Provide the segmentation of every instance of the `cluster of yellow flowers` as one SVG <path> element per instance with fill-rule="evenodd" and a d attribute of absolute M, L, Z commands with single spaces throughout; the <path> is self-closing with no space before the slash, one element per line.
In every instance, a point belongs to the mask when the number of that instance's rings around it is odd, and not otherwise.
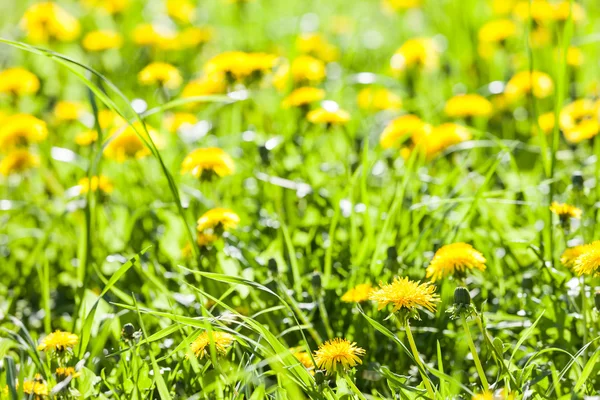
<path fill-rule="evenodd" d="M 563 107 L 559 114 L 559 126 L 567 142 L 574 144 L 590 139 L 597 135 L 600 130 L 600 100 L 579 99 Z M 546 133 L 552 132 L 555 126 L 555 112 L 548 112 L 538 116 L 538 123 L 542 131 Z"/>

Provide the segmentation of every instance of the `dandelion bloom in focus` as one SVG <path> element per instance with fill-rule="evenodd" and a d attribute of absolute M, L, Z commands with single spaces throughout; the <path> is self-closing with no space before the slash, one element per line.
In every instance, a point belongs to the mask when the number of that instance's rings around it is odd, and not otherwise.
<path fill-rule="evenodd" d="M 129 3 L 129 0 L 82 0 L 82 3 L 87 6 L 97 8 L 102 10 L 111 15 L 117 14 L 125 10 Z"/>
<path fill-rule="evenodd" d="M 308 105 L 312 103 L 317 102 L 324 99 L 325 95 L 325 91 L 323 89 L 311 87 L 300 87 L 291 92 L 282 102 L 282 107 L 284 108 L 299 107 Z"/>
<path fill-rule="evenodd" d="M 38 166 L 40 162 L 39 158 L 25 149 L 18 149 L 11 152 L 0 161 L 0 174 L 7 176 L 20 173 Z"/>
<path fill-rule="evenodd" d="M 53 39 L 60 41 L 70 41 L 76 39 L 80 32 L 80 25 L 78 20 L 54 2 L 42 2 L 34 4 L 27 9 L 21 21 L 21 26 L 26 32 L 29 39 L 34 42 L 39 43 L 43 43 Z"/>
<path fill-rule="evenodd" d="M 384 129 L 380 136 L 380 145 L 385 149 L 395 147 L 400 140 L 411 136 L 420 134 L 426 125 L 419 117 L 411 114 L 406 114 L 391 121 Z"/>
<path fill-rule="evenodd" d="M 81 102 L 71 101 L 58 101 L 54 108 L 54 115 L 57 121 L 60 122 L 73 121 L 78 120 L 82 116 L 85 111 L 85 106 Z"/>
<path fill-rule="evenodd" d="M 52 333 L 51 333 L 44 338 L 38 346 L 36 350 L 45 351 L 59 351 L 61 352 L 75 347 L 79 340 L 78 336 L 72 333 L 71 333 L 58 330 Z"/>
<path fill-rule="evenodd" d="M 350 119 L 350 114 L 346 111 L 340 108 L 333 109 L 319 108 L 308 112 L 307 117 L 308 121 L 315 124 L 340 125 L 347 123 Z"/>
<path fill-rule="evenodd" d="M 210 233 L 213 231 L 233 229 L 237 227 L 240 221 L 239 217 L 236 213 L 229 209 L 221 208 L 214 208 L 203 214 L 197 221 L 197 232 L 206 232 Z"/>
<path fill-rule="evenodd" d="M 570 269 L 573 268 L 578 257 L 584 252 L 585 246 L 583 245 L 577 245 L 579 246 L 570 247 L 566 249 L 562 254 L 560 258 L 560 262 L 566 267 Z"/>
<path fill-rule="evenodd" d="M 346 339 L 337 338 L 327 341 L 320 345 L 318 349 L 314 353 L 314 358 L 318 368 L 326 370 L 330 374 L 337 372 L 343 372 L 357 365 L 362 363 L 361 357 L 365 355 L 365 350 L 359 347 L 357 347 L 355 342 L 351 342 Z"/>
<path fill-rule="evenodd" d="M 112 31 L 108 30 L 98 30 L 87 33 L 84 37 L 82 43 L 83 47 L 87 50 L 92 52 L 103 51 L 111 49 L 120 48 L 123 42 L 122 36 L 117 32 Z"/>
<path fill-rule="evenodd" d="M 292 78 L 296 82 L 314 82 L 312 83 L 321 82 L 326 76 L 325 64 L 319 59 L 307 55 L 303 55 L 294 59 L 291 64 L 290 70 Z"/>
<path fill-rule="evenodd" d="M 598 269 L 600 266 L 600 241 L 595 241 L 591 243 L 581 246 L 581 254 L 575 260 L 573 264 L 573 269 L 579 276 L 584 274 L 589 275 L 597 273 Z"/>
<path fill-rule="evenodd" d="M 80 376 L 80 373 L 75 370 L 75 368 L 71 367 L 58 367 L 55 372 L 59 380 L 63 380 L 68 377 L 76 378 Z"/>
<path fill-rule="evenodd" d="M 235 167 L 233 159 L 225 152 L 221 148 L 212 147 L 210 148 L 203 148 L 194 150 L 186 156 L 181 165 L 181 174 L 190 173 L 196 178 L 204 180 L 211 180 L 214 176 L 223 177 L 233 174 Z"/>
<path fill-rule="evenodd" d="M 570 143 L 576 144 L 588 139 L 590 139 L 598 134 L 600 130 L 599 115 L 600 110 L 599 103 L 593 101 L 589 99 L 579 99 L 565 106 L 561 111 L 559 117 L 559 125 L 562 130 L 566 140 Z"/>
<path fill-rule="evenodd" d="M 172 133 L 175 133 L 182 128 L 186 127 L 190 127 L 196 124 L 198 121 L 197 117 L 193 114 L 184 112 L 176 112 L 171 114 L 170 114 L 165 117 L 165 125 L 168 131 Z"/>
<path fill-rule="evenodd" d="M 426 270 L 426 277 L 434 281 L 438 281 L 448 276 L 457 273 L 462 273 L 472 269 L 478 269 L 482 271 L 486 269 L 486 260 L 482 253 L 473 248 L 470 244 L 464 243 L 453 243 L 442 247 L 438 249 Z"/>
<path fill-rule="evenodd" d="M 23 393 L 27 395 L 26 398 L 31 399 L 37 400 L 45 398 L 49 395 L 49 391 L 48 386 L 40 377 L 40 379 L 36 379 L 32 380 L 27 380 L 23 382 Z"/>
<path fill-rule="evenodd" d="M 29 114 L 16 114 L 3 119 L 0 125 L 0 149 L 3 151 L 10 150 L 21 146 L 25 146 L 43 141 L 47 137 L 48 133 L 47 126 L 45 122 Z"/>
<path fill-rule="evenodd" d="M 562 220 L 567 220 L 570 218 L 580 219 L 582 214 L 582 210 L 572 205 L 564 203 L 553 202 L 550 207 L 550 210 L 555 214 Z"/>
<path fill-rule="evenodd" d="M 402 309 L 410 313 L 418 311 L 420 309 L 426 309 L 432 312 L 436 311 L 436 303 L 440 301 L 439 297 L 435 293 L 436 288 L 429 282 L 423 283 L 412 281 L 407 278 L 396 277 L 391 284 L 386 284 L 380 283 L 380 288 L 372 291 L 368 299 L 378 302 L 378 309 L 381 310 L 389 304 L 393 304 L 393 313 Z"/>
<path fill-rule="evenodd" d="M 142 158 L 151 154 L 150 150 L 140 138 L 136 132 L 138 132 L 143 136 L 147 136 L 140 122 L 135 122 L 133 126 L 119 127 L 114 128 L 111 134 L 110 141 L 104 150 L 107 157 L 116 161 L 121 162 L 134 158 Z M 151 137 L 157 146 L 160 145 L 161 139 L 155 130 L 148 126 L 146 127 Z"/>
<path fill-rule="evenodd" d="M 415 38 L 408 40 L 396 51 L 391 60 L 391 68 L 395 71 L 404 71 L 411 68 L 415 68 L 427 70 L 431 70 L 437 67 L 439 62 L 439 51 L 431 38 Z"/>
<path fill-rule="evenodd" d="M 320 59 L 325 62 L 335 61 L 339 56 L 339 51 L 334 45 L 330 43 L 319 33 L 306 33 L 299 36 L 296 40 L 296 47 L 301 53 L 313 56 Z"/>
<path fill-rule="evenodd" d="M 554 90 L 554 85 L 552 79 L 548 74 L 538 71 L 522 71 L 515 74 L 507 83 L 504 93 L 511 102 L 519 99 L 528 94 L 532 94 L 537 98 L 545 98 L 551 95 Z"/>
<path fill-rule="evenodd" d="M 20 96 L 34 94 L 40 89 L 40 82 L 37 76 L 31 72 L 21 67 L 16 67 L 14 68 L 8 68 L 0 72 L 0 93 L 5 93 Z"/>
<path fill-rule="evenodd" d="M 464 95 L 458 95 L 451 98 L 447 101 L 444 110 L 449 117 L 456 117 L 460 118 L 467 117 L 486 117 L 490 116 L 493 110 L 492 103 L 483 96 L 476 94 L 466 94 Z"/>
<path fill-rule="evenodd" d="M 360 91 L 357 96 L 357 101 L 359 108 L 369 111 L 398 110 L 402 108 L 402 101 L 400 97 L 386 88 L 367 87 Z"/>
<path fill-rule="evenodd" d="M 478 33 L 478 38 L 480 42 L 491 44 L 501 44 L 510 38 L 516 36 L 517 30 L 516 24 L 511 19 L 499 19 L 488 22 L 481 27 Z"/>
<path fill-rule="evenodd" d="M 359 303 L 367 301 L 373 289 L 371 283 L 363 283 L 365 284 L 360 284 L 348 290 L 341 298 L 342 301 L 348 303 Z"/>
<path fill-rule="evenodd" d="M 138 75 L 139 82 L 144 85 L 159 85 L 171 89 L 176 89 L 182 84 L 182 78 L 177 68 L 170 64 L 161 62 L 153 62 L 145 67 Z"/>
<path fill-rule="evenodd" d="M 114 190 L 114 186 L 110 179 L 105 176 L 102 175 L 98 176 L 93 176 L 90 181 L 87 176 L 79 180 L 80 194 L 87 194 L 90 190 L 93 192 L 99 191 L 104 193 L 109 194 Z"/>
<path fill-rule="evenodd" d="M 210 347 L 212 342 L 216 351 L 217 355 L 223 356 L 226 355 L 227 351 L 234 341 L 234 336 L 226 332 L 216 331 L 209 332 L 204 330 L 191 344 L 191 350 L 196 357 L 202 358 L 206 355 L 210 354 Z"/>

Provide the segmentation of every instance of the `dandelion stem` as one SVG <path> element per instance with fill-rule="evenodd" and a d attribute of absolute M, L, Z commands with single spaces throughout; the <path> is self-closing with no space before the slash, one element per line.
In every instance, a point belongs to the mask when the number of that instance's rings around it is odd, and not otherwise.
<path fill-rule="evenodd" d="M 583 322 L 583 346 L 585 347 L 588 341 L 587 306 L 587 299 L 585 283 L 585 278 L 583 274 L 580 279 L 581 291 L 581 310 Z M 585 365 L 587 361 L 587 348 L 582 355 L 583 364 Z"/>
<path fill-rule="evenodd" d="M 344 377 L 346 381 L 351 389 L 357 396 L 358 398 L 362 400 L 366 400 L 365 396 L 362 393 L 357 387 L 350 376 L 346 373 L 344 373 Z"/>
<path fill-rule="evenodd" d="M 479 358 L 471 335 L 469 326 L 466 319 L 465 314 L 461 317 L 464 330 L 466 334 L 468 342 L 475 364 L 479 376 L 483 386 L 483 390 L 489 390 L 489 385 L 486 376 Z"/>
<path fill-rule="evenodd" d="M 417 350 L 416 345 L 413 338 L 408 320 L 406 320 L 405 324 L 405 328 L 406 334 L 411 350 L 416 361 L 420 368 L 419 369 L 421 375 L 424 383 L 428 392 L 429 398 L 434 399 L 435 397 L 434 392 L 428 377 L 425 373 L 425 368 Z"/>

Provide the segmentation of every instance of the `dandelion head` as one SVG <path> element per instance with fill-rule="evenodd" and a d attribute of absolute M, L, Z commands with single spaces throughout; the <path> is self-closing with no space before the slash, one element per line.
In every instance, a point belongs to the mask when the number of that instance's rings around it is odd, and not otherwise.
<path fill-rule="evenodd" d="M 396 277 L 391 284 L 386 284 L 380 283 L 380 288 L 372 291 L 368 299 L 378 302 L 378 309 L 381 310 L 389 304 L 393 304 L 393 312 L 401 311 L 413 316 L 418 317 L 418 310 L 422 309 L 426 309 L 432 312 L 436 311 L 436 303 L 440 301 L 439 296 L 435 294 L 436 287 L 429 282 L 421 283 L 417 281 L 412 281 L 407 278 Z"/>
<path fill-rule="evenodd" d="M 486 260 L 482 253 L 478 251 L 469 244 L 465 243 L 453 243 L 442 247 L 436 252 L 426 271 L 426 277 L 434 281 L 438 281 L 450 275 L 457 273 L 463 273 L 469 270 L 474 269 L 485 270 L 486 266 L 485 264 Z"/>
<path fill-rule="evenodd" d="M 337 372 L 342 372 L 362 363 L 361 357 L 365 355 L 365 350 L 359 347 L 357 347 L 355 342 L 351 342 L 346 339 L 339 338 L 335 338 L 320 345 L 318 349 L 314 353 L 314 358 L 318 368 L 326 370 L 330 374 Z"/>
<path fill-rule="evenodd" d="M 235 169 L 235 165 L 231 156 L 219 148 L 212 147 L 197 149 L 188 154 L 183 161 L 181 167 L 182 174 L 189 173 L 198 179 L 205 180 L 212 180 L 215 176 L 222 177 L 232 175 Z"/>
<path fill-rule="evenodd" d="M 19 96 L 34 94 L 40 89 L 40 82 L 37 76 L 31 72 L 20 67 L 19 67 L 5 69 L 0 72 L 0 93 L 7 93 Z"/>
<path fill-rule="evenodd" d="M 367 301 L 373 289 L 372 285 L 369 283 L 363 283 L 365 284 L 360 284 L 348 290 L 341 298 L 342 301 L 348 303 L 359 303 Z"/>
<path fill-rule="evenodd" d="M 203 214 L 197 221 L 197 231 L 201 233 L 210 233 L 236 228 L 240 221 L 239 217 L 236 213 L 229 209 L 221 208 L 214 208 Z"/>
<path fill-rule="evenodd" d="M 191 344 L 191 350 L 196 357 L 202 358 L 206 355 L 210 354 L 210 348 L 211 342 L 213 343 L 217 354 L 221 356 L 226 355 L 227 351 L 234 341 L 234 336 L 226 332 L 216 331 L 209 332 L 204 330 Z"/>
<path fill-rule="evenodd" d="M 53 351 L 64 352 L 62 351 L 73 349 L 78 342 L 80 338 L 75 334 L 58 330 L 52 333 L 51 333 L 44 338 L 40 343 L 37 348 L 38 350 L 43 351 Z"/>
<path fill-rule="evenodd" d="M 581 254 L 577 257 L 573 263 L 573 271 L 580 275 L 586 274 L 587 275 L 591 275 L 596 273 L 600 267 L 600 241 L 595 241 L 591 243 L 581 246 Z"/>
<path fill-rule="evenodd" d="M 145 67 L 138 75 L 139 82 L 143 85 L 159 85 L 169 89 L 175 89 L 179 87 L 183 80 L 178 69 L 174 66 L 170 64 L 161 62 L 153 62 Z"/>

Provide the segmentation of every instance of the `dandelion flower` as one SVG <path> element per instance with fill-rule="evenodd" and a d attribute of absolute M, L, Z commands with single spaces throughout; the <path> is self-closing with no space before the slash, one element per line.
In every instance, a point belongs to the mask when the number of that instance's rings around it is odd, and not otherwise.
<path fill-rule="evenodd" d="M 384 10 L 391 11 L 403 11 L 414 8 L 419 8 L 422 4 L 423 0 L 382 0 L 382 6 Z"/>
<path fill-rule="evenodd" d="M 104 193 L 109 194 L 114 190 L 114 186 L 110 179 L 105 176 L 101 175 L 99 176 L 92 176 L 90 184 L 90 180 L 86 177 L 82 178 L 79 182 L 80 190 L 80 194 L 87 194 L 90 190 L 93 192 L 99 191 Z"/>
<path fill-rule="evenodd" d="M 530 5 L 530 0 L 522 0 L 515 5 L 513 9 L 513 14 L 522 21 L 528 21 L 530 18 L 538 22 L 546 22 L 551 21 L 554 17 L 554 10 L 551 4 L 546 0 L 533 0 Z"/>
<path fill-rule="evenodd" d="M 209 95 L 223 93 L 226 91 L 225 75 L 218 73 L 213 73 L 215 74 L 206 75 L 200 78 L 190 81 L 183 89 L 181 97 L 186 98 L 196 97 Z"/>
<path fill-rule="evenodd" d="M 208 331 L 204 331 L 197 337 L 191 345 L 191 349 L 196 357 L 202 358 L 210 353 L 210 343 L 213 343 L 217 354 L 222 356 L 226 354 L 228 349 L 234 341 L 234 336 L 226 332 L 216 331 L 212 331 L 210 334 Z"/>
<path fill-rule="evenodd" d="M 589 99 L 579 99 L 565 106 L 561 111 L 559 117 L 559 124 L 564 134 L 566 140 L 570 143 L 576 144 L 596 136 L 600 131 L 600 123 L 598 119 L 599 109 L 598 104 Z"/>
<path fill-rule="evenodd" d="M 0 149 L 4 150 L 10 150 L 18 147 L 27 146 L 31 144 L 41 142 L 47 137 L 48 133 L 47 126 L 45 122 L 29 114 L 16 114 L 3 119 L 0 129 Z"/>
<path fill-rule="evenodd" d="M 75 138 L 75 143 L 80 146 L 88 146 L 96 142 L 98 138 L 98 134 L 97 131 L 93 130 L 87 130 L 85 131 L 77 134 Z"/>
<path fill-rule="evenodd" d="M 120 13 L 125 10 L 129 3 L 129 0 L 83 0 L 82 3 L 87 6 L 97 8 L 102 10 L 111 15 L 114 15 Z"/>
<path fill-rule="evenodd" d="M 551 95 L 554 90 L 554 85 L 552 79 L 548 74 L 538 71 L 523 71 L 515 74 L 508 82 L 504 92 L 508 99 L 513 102 L 523 97 L 528 94 L 532 94 L 537 98 L 545 98 Z"/>
<path fill-rule="evenodd" d="M 197 221 L 197 231 L 202 232 L 211 230 L 215 231 L 220 229 L 224 230 L 236 228 L 240 221 L 239 217 L 236 213 L 229 209 L 221 208 L 214 208 L 203 214 Z"/>
<path fill-rule="evenodd" d="M 60 41 L 70 41 L 75 39 L 80 33 L 80 25 L 78 20 L 67 12 L 55 2 L 42 2 L 34 4 L 27 9 L 21 21 L 21 26 L 26 32 L 29 39 L 36 43 L 43 43 L 53 39 Z"/>
<path fill-rule="evenodd" d="M 80 376 L 80 373 L 75 370 L 75 368 L 71 367 L 58 367 L 55 372 L 56 372 L 57 377 L 60 379 L 64 379 L 68 377 L 76 378 Z"/>
<path fill-rule="evenodd" d="M 380 288 L 372 291 L 369 297 L 369 299 L 377 302 L 379 311 L 389 304 L 393 304 L 393 312 L 403 309 L 402 311 L 414 312 L 424 308 L 432 312 L 436 311 L 436 303 L 440 301 L 439 297 L 435 293 L 435 286 L 428 282 L 423 283 L 412 281 L 407 278 L 396 277 L 392 283 L 386 284 L 380 283 Z"/>
<path fill-rule="evenodd" d="M 479 42 L 494 44 L 502 43 L 508 39 L 515 36 L 517 32 L 517 26 L 511 19 L 500 19 L 488 22 L 481 27 L 478 33 Z"/>
<path fill-rule="evenodd" d="M 223 74 L 233 80 L 239 81 L 250 78 L 253 76 L 259 76 L 271 70 L 275 65 L 277 58 L 275 55 L 266 53 L 249 53 L 238 51 L 231 51 L 218 54 L 207 62 L 204 67 L 204 71 L 209 75 L 214 74 Z"/>
<path fill-rule="evenodd" d="M 460 125 L 452 123 L 446 123 L 432 128 L 424 129 L 420 135 L 412 135 L 413 148 L 423 151 L 427 158 L 427 159 L 431 159 L 438 154 L 451 146 L 470 140 L 471 136 L 470 132 L 464 127 Z M 411 154 L 409 149 L 406 154 Z"/>
<path fill-rule="evenodd" d="M 542 132 L 546 134 L 548 134 L 553 131 L 555 124 L 555 113 L 553 112 L 542 113 L 538 118 L 538 124 Z"/>
<path fill-rule="evenodd" d="M 344 371 L 357 365 L 362 363 L 361 357 L 365 355 L 365 350 L 359 347 L 357 347 L 355 342 L 351 342 L 346 339 L 335 338 L 320 345 L 318 349 L 314 353 L 314 358 L 318 368 L 326 370 L 327 372 L 331 374 Z"/>
<path fill-rule="evenodd" d="M 14 174 L 21 173 L 25 171 L 38 166 L 40 161 L 38 157 L 34 155 L 25 149 L 18 149 L 12 151 L 0 161 L 0 174 L 7 176 Z"/>
<path fill-rule="evenodd" d="M 172 18 L 180 22 L 185 23 L 190 23 L 194 20 L 196 15 L 196 11 L 195 6 L 193 2 L 188 0 L 167 0 L 166 3 L 167 14 Z"/>
<path fill-rule="evenodd" d="M 98 31 L 93 31 L 86 34 L 83 39 L 82 44 L 85 49 L 92 52 L 104 51 L 106 50 L 120 48 L 123 42 L 122 36 L 117 32 L 112 31 L 108 30 L 96 30 Z"/>
<path fill-rule="evenodd" d="M 312 83 L 320 82 L 324 79 L 326 74 L 325 65 L 321 60 L 307 55 L 303 55 L 294 59 L 291 64 L 290 71 L 292 77 L 295 82 L 314 82 Z"/>
<path fill-rule="evenodd" d="M 193 114 L 184 112 L 177 112 L 170 114 L 165 117 L 165 123 L 166 127 L 169 132 L 174 133 L 185 127 L 190 127 L 196 124 L 198 121 L 197 117 Z"/>
<path fill-rule="evenodd" d="M 284 108 L 299 107 L 308 105 L 312 103 L 317 102 L 321 100 L 325 97 L 325 92 L 323 89 L 311 87 L 300 87 L 291 92 L 282 102 L 282 107 Z"/>
<path fill-rule="evenodd" d="M 472 396 L 472 400 L 494 400 L 494 393 L 491 391 L 487 390 L 481 393 L 475 394 Z"/>
<path fill-rule="evenodd" d="M 565 203 L 561 203 L 553 202 L 550 207 L 551 211 L 562 219 L 565 218 L 571 218 L 580 219 L 582 214 L 582 210 L 574 206 Z"/>
<path fill-rule="evenodd" d="M 39 90 L 40 82 L 37 76 L 31 72 L 21 67 L 17 67 L 13 68 L 8 68 L 0 72 L 0 93 L 7 93 L 19 96 L 34 94 Z"/>
<path fill-rule="evenodd" d="M 371 283 L 363 283 L 365 284 L 360 284 L 348 290 L 341 298 L 342 302 L 353 303 L 359 303 L 364 302 L 368 300 L 370 295 L 373 290 Z"/>
<path fill-rule="evenodd" d="M 453 243 L 442 247 L 436 252 L 426 271 L 426 277 L 433 281 L 437 281 L 442 279 L 457 272 L 462 273 L 468 270 L 474 269 L 485 270 L 486 266 L 485 264 L 486 260 L 483 255 L 469 244 L 465 243 Z"/>
<path fill-rule="evenodd" d="M 360 91 L 357 96 L 357 101 L 359 108 L 369 111 L 398 110 L 402 108 L 402 101 L 400 97 L 389 90 L 385 88 L 379 88 L 367 87 Z"/>
<path fill-rule="evenodd" d="M 327 41 L 324 36 L 318 33 L 305 33 L 296 38 L 296 47 L 301 53 L 313 56 L 325 62 L 331 62 L 339 58 L 339 50 L 332 44 Z"/>
<path fill-rule="evenodd" d="M 49 392 L 47 383 L 40 379 L 36 379 L 34 380 L 27 380 L 23 382 L 23 393 L 27 395 L 26 398 L 31 398 L 35 400 L 40 400 L 48 396 Z"/>
<path fill-rule="evenodd" d="M 417 116 L 410 114 L 406 114 L 391 121 L 385 128 L 380 136 L 380 145 L 385 149 L 392 148 L 402 139 L 406 137 L 407 138 L 414 135 L 417 136 L 421 134 L 426 127 L 426 124 Z"/>
<path fill-rule="evenodd" d="M 582 50 L 580 48 L 572 46 L 568 48 L 567 53 L 567 64 L 570 66 L 575 67 L 579 67 L 583 65 L 585 60 L 584 54 Z"/>
<path fill-rule="evenodd" d="M 308 121 L 315 124 L 340 125 L 347 123 L 350 119 L 350 114 L 346 111 L 340 108 L 330 110 L 323 108 L 319 108 L 308 112 L 307 117 Z"/>
<path fill-rule="evenodd" d="M 73 101 L 58 101 L 54 108 L 54 116 L 58 122 L 76 121 L 84 114 L 85 110 L 85 106 L 81 102 Z"/>
<path fill-rule="evenodd" d="M 135 122 L 132 126 L 128 125 L 124 129 L 117 127 L 112 130 L 110 141 L 104 150 L 107 157 L 119 162 L 123 162 L 132 158 L 142 158 L 151 154 L 150 150 L 140 138 L 136 132 L 138 132 L 143 136 L 147 136 L 140 122 Z M 147 125 L 147 129 L 151 137 L 158 147 L 161 143 L 161 139 L 157 132 L 152 128 Z"/>
<path fill-rule="evenodd" d="M 313 362 L 313 359 L 309 353 L 305 351 L 300 350 L 296 350 L 292 352 L 292 353 L 297 360 L 307 369 L 310 370 L 314 370 L 315 366 Z"/>
<path fill-rule="evenodd" d="M 567 268 L 572 269 L 574 266 L 577 259 L 582 253 L 586 247 L 583 245 L 576 246 L 565 249 L 560 258 L 560 262 Z"/>
<path fill-rule="evenodd" d="M 44 338 L 38 346 L 37 349 L 41 351 L 59 351 L 61 352 L 66 350 L 71 349 L 77 344 L 79 340 L 78 336 L 72 333 L 71 333 L 58 330 L 52 333 L 51 333 Z"/>
<path fill-rule="evenodd" d="M 490 116 L 493 110 L 492 103 L 483 96 L 476 94 L 467 94 L 463 95 L 458 95 L 451 98 L 447 101 L 444 110 L 449 117 L 461 118 L 468 117 L 486 117 Z"/>
<path fill-rule="evenodd" d="M 211 180 L 215 175 L 221 177 L 227 176 L 233 174 L 235 167 L 233 159 L 220 148 L 210 147 L 212 148 L 205 148 L 197 149 L 188 154 L 183 161 L 181 167 L 181 174 L 190 173 L 195 177 L 202 180 Z"/>
<path fill-rule="evenodd" d="M 395 71 L 404 71 L 410 68 L 416 68 L 426 70 L 431 70 L 437 67 L 439 63 L 439 51 L 431 38 L 415 38 L 408 40 L 396 51 L 391 60 L 391 68 Z"/>
<path fill-rule="evenodd" d="M 197 245 L 200 247 L 205 247 L 210 245 L 216 241 L 218 240 L 218 236 L 215 235 L 210 233 L 198 233 L 197 236 Z"/>
<path fill-rule="evenodd" d="M 182 84 L 182 78 L 177 68 L 170 64 L 161 62 L 153 62 L 145 67 L 138 75 L 139 82 L 144 85 L 159 85 L 171 89 L 176 89 Z"/>
<path fill-rule="evenodd" d="M 575 260 L 573 264 L 573 270 L 579 275 L 586 274 L 590 275 L 596 273 L 600 265 L 600 241 L 595 241 L 589 244 L 583 245 L 580 250 L 581 254 Z"/>

